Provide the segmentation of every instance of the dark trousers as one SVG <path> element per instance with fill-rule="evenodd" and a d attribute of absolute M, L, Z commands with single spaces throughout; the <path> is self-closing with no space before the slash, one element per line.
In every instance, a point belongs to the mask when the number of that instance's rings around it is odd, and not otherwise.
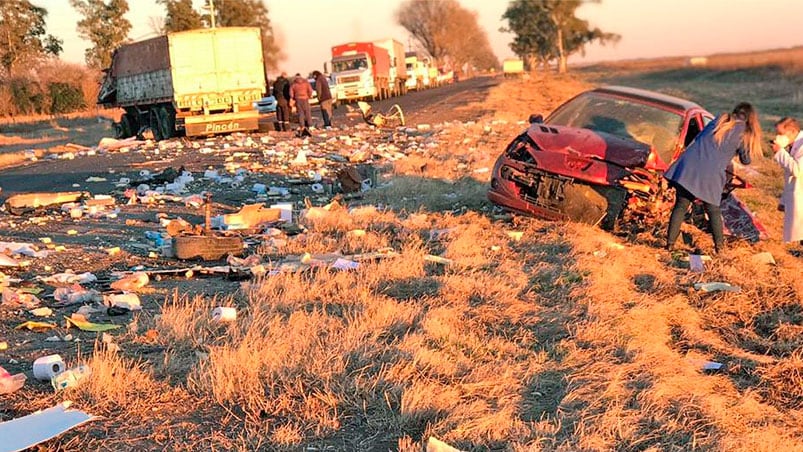
<path fill-rule="evenodd" d="M 678 184 L 672 183 L 676 191 L 676 200 L 670 218 L 667 236 L 667 248 L 672 248 L 679 235 L 681 226 L 684 220 L 689 207 L 696 199 L 694 195 Z M 720 206 L 703 202 L 704 207 L 709 219 L 710 227 L 716 251 L 721 251 L 724 241 L 723 234 L 723 221 Z"/>
<path fill-rule="evenodd" d="M 333 99 L 327 99 L 329 100 L 320 101 L 320 105 L 322 117 L 324 123 L 324 127 L 331 127 L 331 119 L 333 111 L 332 109 L 333 105 Z"/>
<path fill-rule="evenodd" d="M 309 101 L 309 99 L 296 99 L 296 106 L 298 114 L 299 123 L 300 127 L 306 129 L 312 125 L 312 119 Z"/>
<path fill-rule="evenodd" d="M 290 113 L 290 109 L 288 101 L 278 101 L 277 106 L 276 114 L 280 132 L 289 130 Z"/>

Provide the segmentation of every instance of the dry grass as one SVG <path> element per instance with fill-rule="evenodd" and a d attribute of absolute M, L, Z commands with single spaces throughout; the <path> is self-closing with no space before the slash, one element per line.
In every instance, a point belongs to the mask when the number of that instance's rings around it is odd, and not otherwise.
<path fill-rule="evenodd" d="M 372 193 L 366 201 L 381 208 L 335 209 L 281 249 L 262 249 L 272 260 L 308 253 L 361 253 L 392 246 L 399 254 L 398 258 L 363 263 L 357 271 L 285 273 L 250 282 L 230 298 L 176 295 L 167 299 L 158 317 L 143 316 L 125 337 L 124 358 L 98 352 L 87 359 L 95 371 L 91 380 L 73 393 L 86 409 L 108 417 L 104 424 L 92 424 L 64 441 L 67 449 L 386 450 L 420 450 L 431 434 L 465 450 L 803 450 L 801 373 L 802 283 L 799 277 L 800 260 L 779 243 L 780 219 L 775 209 L 779 174 L 770 161 L 760 162 L 750 180 L 759 188 L 742 194 L 768 226 L 775 240 L 755 245 L 739 244 L 707 265 L 706 273 L 694 274 L 645 236 L 630 243 L 589 226 L 515 218 L 507 222 L 494 220 L 484 194 L 486 168 L 530 112 L 545 112 L 589 85 L 575 78 L 507 81 L 485 100 L 497 115 L 441 131 L 444 145 L 396 163 L 387 186 Z M 694 282 L 725 281 L 742 286 L 742 293 L 699 294 L 690 289 Z M 209 322 L 209 310 L 217 304 L 238 307 L 238 322 L 221 326 Z M 756 264 L 750 257 L 760 251 L 772 251 L 778 265 Z M 424 254 L 440 255 L 453 261 L 448 266 L 424 261 Z M 725 364 L 715 373 L 700 370 L 706 360 Z M 699 231 L 689 231 L 697 241 L 710 240 Z M 520 93 L 523 99 L 510 102 L 510 92 Z M 356 229 L 367 231 L 361 238 L 347 232 Z M 506 232 L 522 231 L 518 242 Z M 107 438 L 104 428 L 120 429 Z"/>

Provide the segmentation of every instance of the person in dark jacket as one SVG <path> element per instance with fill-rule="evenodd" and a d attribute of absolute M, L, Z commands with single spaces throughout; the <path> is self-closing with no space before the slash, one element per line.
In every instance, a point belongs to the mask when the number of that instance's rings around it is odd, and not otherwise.
<path fill-rule="evenodd" d="M 312 73 L 315 79 L 315 88 L 321 111 L 324 127 L 331 127 L 331 119 L 333 112 L 332 107 L 333 101 L 327 77 L 322 74 L 321 72 L 316 70 Z"/>
<path fill-rule="evenodd" d="M 286 72 L 283 72 L 275 81 L 273 85 L 273 94 L 277 102 L 277 108 L 276 113 L 278 125 L 280 131 L 285 131 L 289 130 L 290 112 L 290 108 L 289 104 L 290 98 L 289 87 L 289 83 Z"/>
<path fill-rule="evenodd" d="M 300 133 L 309 137 L 309 128 L 312 124 L 312 120 L 309 101 L 312 96 L 312 88 L 308 80 L 297 73 L 290 87 L 290 96 L 295 102 L 298 114 Z"/>
<path fill-rule="evenodd" d="M 667 249 L 672 250 L 680 232 L 680 228 L 690 204 L 696 200 L 702 201 L 708 217 L 716 253 L 721 251 L 724 243 L 722 219 L 720 205 L 724 188 L 728 179 L 727 170 L 734 156 L 738 155 L 742 164 L 750 164 L 752 156 L 761 155 L 761 129 L 756 110 L 748 103 L 739 103 L 730 114 L 722 114 L 708 124 L 683 153 L 667 170 L 664 176 L 676 190 L 676 199 L 671 215 L 667 235 Z"/>

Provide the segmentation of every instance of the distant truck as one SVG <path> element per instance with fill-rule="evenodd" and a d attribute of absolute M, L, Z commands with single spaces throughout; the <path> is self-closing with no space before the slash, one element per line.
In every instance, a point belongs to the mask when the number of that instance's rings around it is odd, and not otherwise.
<path fill-rule="evenodd" d="M 381 47 L 388 51 L 390 64 L 389 77 L 389 82 L 390 96 L 398 96 L 406 93 L 406 89 L 407 73 L 405 61 L 405 52 L 403 43 L 391 38 L 374 41 L 374 45 Z"/>
<path fill-rule="evenodd" d="M 503 73 L 504 77 L 515 77 L 524 74 L 524 65 L 523 60 L 519 59 L 505 59 L 503 62 Z"/>
<path fill-rule="evenodd" d="M 433 77 L 434 70 L 435 81 L 437 76 L 437 69 L 431 66 L 431 59 L 419 52 L 411 51 L 405 53 L 405 60 L 408 77 L 406 83 L 407 90 L 421 90 L 429 87 L 435 84 Z"/>
<path fill-rule="evenodd" d="M 172 33 L 146 40 L 124 45 L 115 50 L 110 68 L 105 70 L 105 75 L 98 97 L 98 104 L 125 109 L 125 113 L 116 125 L 119 137 L 135 136 L 145 127 L 150 127 L 156 140 L 166 139 L 181 133 L 190 136 L 253 130 L 257 130 L 259 113 L 252 105 L 261 99 L 266 87 L 262 53 L 260 28 L 251 27 L 223 27 L 211 29 L 200 29 Z"/>
<path fill-rule="evenodd" d="M 332 76 L 336 79 L 338 101 L 353 101 L 363 99 L 380 100 L 390 96 L 390 60 L 389 53 L 386 49 L 371 42 L 353 42 L 332 47 Z"/>

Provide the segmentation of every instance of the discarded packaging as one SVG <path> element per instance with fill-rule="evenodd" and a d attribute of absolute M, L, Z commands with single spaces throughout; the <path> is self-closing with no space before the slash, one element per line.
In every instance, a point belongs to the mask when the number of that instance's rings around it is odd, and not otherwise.
<path fill-rule="evenodd" d="M 52 315 L 53 313 L 52 309 L 48 307 L 41 307 L 39 308 L 33 309 L 29 311 L 29 313 L 35 316 L 40 317 L 48 317 Z"/>
<path fill-rule="evenodd" d="M 136 291 L 148 285 L 150 280 L 148 274 L 144 272 L 135 272 L 110 284 L 110 287 L 115 290 L 125 291 L 129 291 L 131 292 Z"/>
<path fill-rule="evenodd" d="M 701 255 L 693 254 L 689 254 L 690 271 L 699 273 L 704 271 L 704 265 L 703 260 Z"/>
<path fill-rule="evenodd" d="M 83 411 L 70 409 L 72 402 L 66 401 L 54 407 L 33 413 L 23 417 L 0 423 L 0 437 L 2 441 L 0 445 L 3 451 L 19 451 L 28 449 L 85 423 L 97 419 Z"/>
<path fill-rule="evenodd" d="M 120 294 L 111 294 L 103 296 L 105 306 L 123 308 L 129 310 L 140 310 L 142 309 L 140 300 L 137 294 L 133 293 L 124 293 Z"/>
<path fill-rule="evenodd" d="M 752 261 L 757 264 L 762 264 L 775 265 L 776 263 L 773 256 L 770 252 L 762 252 L 756 254 L 752 257 Z"/>
<path fill-rule="evenodd" d="M 431 262 L 446 265 L 453 264 L 454 262 L 453 260 L 439 256 L 431 255 L 428 254 L 424 256 L 424 260 L 428 262 Z"/>
<path fill-rule="evenodd" d="M 345 259 L 339 258 L 332 264 L 332 268 L 340 270 L 354 270 L 358 268 L 360 264 L 356 262 Z"/>
<path fill-rule="evenodd" d="M 27 210 L 35 209 L 41 207 L 78 201 L 87 195 L 86 192 L 74 192 L 38 193 L 29 193 L 14 195 L 10 197 L 6 200 L 6 204 L 12 214 L 19 214 Z"/>
<path fill-rule="evenodd" d="M 460 450 L 455 448 L 448 444 L 433 437 L 429 437 L 427 443 L 426 448 L 426 452 L 463 452 Z"/>
<path fill-rule="evenodd" d="M 17 329 L 27 329 L 33 331 L 39 331 L 39 332 L 51 329 L 56 327 L 56 324 L 45 322 L 26 321 L 19 325 L 14 328 Z"/>
<path fill-rule="evenodd" d="M 237 213 L 222 215 L 222 220 L 218 226 L 221 229 L 253 229 L 267 223 L 278 221 L 281 217 L 282 212 L 278 209 L 269 208 L 265 208 L 263 204 L 252 204 L 243 206 Z"/>
<path fill-rule="evenodd" d="M 710 282 L 708 283 L 695 283 L 694 286 L 695 290 L 706 292 L 711 292 L 722 291 L 738 293 L 741 292 L 741 288 L 724 282 Z"/>
<path fill-rule="evenodd" d="M 81 317 L 84 316 L 77 316 L 73 313 L 73 317 L 64 317 L 67 322 L 67 327 L 68 329 L 71 325 L 76 327 L 83 331 L 98 332 L 108 331 L 122 327 L 122 325 L 108 324 L 103 324 L 90 322 Z"/>
<path fill-rule="evenodd" d="M 91 375 L 91 369 L 85 365 L 81 365 L 74 368 L 66 370 L 54 376 L 50 379 L 52 385 L 56 391 L 62 390 L 71 387 L 77 386 L 81 380 Z"/>
<path fill-rule="evenodd" d="M 0 394 L 7 394 L 15 392 L 23 386 L 27 378 L 24 373 L 20 373 L 13 375 L 7 372 L 4 368 L 0 367 Z"/>
<path fill-rule="evenodd" d="M 215 307 L 212 312 L 212 321 L 224 323 L 227 322 L 232 322 L 236 321 L 237 316 L 237 312 L 235 308 L 231 307 Z"/>
<path fill-rule="evenodd" d="M 50 380 L 53 376 L 57 375 L 63 371 L 65 367 L 63 360 L 58 354 L 53 354 L 36 359 L 33 364 L 33 373 L 35 378 L 39 380 Z"/>

